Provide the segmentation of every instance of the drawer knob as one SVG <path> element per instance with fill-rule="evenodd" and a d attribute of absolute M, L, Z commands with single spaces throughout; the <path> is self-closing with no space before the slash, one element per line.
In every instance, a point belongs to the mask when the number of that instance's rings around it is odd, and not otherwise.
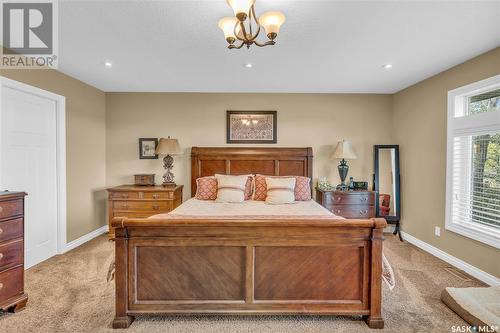
<path fill-rule="evenodd" d="M 159 206 L 157 205 L 153 205 L 153 209 L 155 210 L 159 210 Z"/>
<path fill-rule="evenodd" d="M 122 204 L 122 208 L 127 208 L 128 207 L 127 204 Z"/>
<path fill-rule="evenodd" d="M 156 199 L 157 199 L 161 196 L 158 194 L 153 194 L 153 198 Z"/>
<path fill-rule="evenodd" d="M 366 215 L 368 211 L 366 210 L 360 210 L 359 213 L 363 215 Z"/>
<path fill-rule="evenodd" d="M 361 201 L 366 201 L 369 199 L 366 197 L 361 197 L 361 199 L 360 197 Z"/>
<path fill-rule="evenodd" d="M 0 289 L 2 289 L 4 285 L 2 284 L 4 283 L 0 283 Z"/>
<path fill-rule="evenodd" d="M 0 260 L 4 257 L 3 253 L 0 253 Z"/>
<path fill-rule="evenodd" d="M 1 227 L 0 229 L 0 234 L 4 233 L 3 232 L 3 229 Z"/>
<path fill-rule="evenodd" d="M 336 213 L 339 214 L 340 214 L 340 210 L 336 210 Z"/>
<path fill-rule="evenodd" d="M 0 206 L 0 214 L 3 210 L 3 207 Z"/>
<path fill-rule="evenodd" d="M 342 200 L 341 199 L 340 195 L 339 197 L 335 197 L 334 199 L 338 201 Z"/>

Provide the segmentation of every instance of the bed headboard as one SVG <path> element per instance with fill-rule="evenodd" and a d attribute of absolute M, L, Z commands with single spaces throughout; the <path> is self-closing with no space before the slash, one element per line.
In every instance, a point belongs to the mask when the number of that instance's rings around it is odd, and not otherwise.
<path fill-rule="evenodd" d="M 304 176 L 312 178 L 312 148 L 277 148 L 273 147 L 267 148 L 231 147 L 192 147 L 191 152 L 191 196 L 193 197 L 196 192 L 196 179 L 200 177 L 211 176 L 217 173 L 222 174 L 240 175 L 243 174 L 258 174 L 282 176 Z"/>

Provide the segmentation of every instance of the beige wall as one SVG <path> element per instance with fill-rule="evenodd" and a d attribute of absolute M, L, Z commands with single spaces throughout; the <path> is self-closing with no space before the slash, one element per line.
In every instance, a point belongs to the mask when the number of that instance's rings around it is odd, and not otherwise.
<path fill-rule="evenodd" d="M 447 92 L 455 88 L 496 75 L 500 74 L 500 47 L 401 91 L 394 95 L 394 106 L 393 106 L 395 138 L 401 149 L 402 225 L 404 231 L 495 276 L 500 278 L 500 251 L 492 247 L 445 230 L 445 201 Z M 441 237 L 434 236 L 434 226 L 441 226 Z"/>
<path fill-rule="evenodd" d="M 106 200 L 105 183 L 105 93 L 84 83 L 54 70 L 0 70 L 1 75 L 66 97 L 67 165 L 67 242 L 71 241 L 92 231 L 106 224 L 106 213 L 105 204 Z"/>
<path fill-rule="evenodd" d="M 334 185 L 339 182 L 336 166 L 339 161 L 330 161 L 329 157 L 337 141 L 343 138 L 351 140 L 359 158 L 351 162 L 349 175 L 358 180 L 367 180 L 371 182 L 373 169 L 373 145 L 393 143 L 390 130 L 392 97 L 388 95 L 348 94 L 218 94 L 162 93 L 106 93 L 107 113 L 107 185 L 114 185 L 132 182 L 132 174 L 145 172 L 156 173 L 157 182 L 161 182 L 162 168 L 160 160 L 138 160 L 138 137 L 170 137 L 178 138 L 184 154 L 175 158 L 174 172 L 177 183 L 186 185 L 184 197 L 189 198 L 190 178 L 190 146 L 226 146 L 226 110 L 278 110 L 277 146 L 313 147 L 314 157 L 314 168 L 313 172 L 315 179 L 325 175 Z"/>

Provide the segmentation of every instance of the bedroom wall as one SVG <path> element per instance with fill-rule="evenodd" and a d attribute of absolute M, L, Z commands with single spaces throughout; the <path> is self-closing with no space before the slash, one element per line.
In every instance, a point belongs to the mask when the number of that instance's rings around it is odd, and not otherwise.
<path fill-rule="evenodd" d="M 54 70 L 0 70 L 0 75 L 18 81 L 61 95 L 66 96 L 66 126 L 67 136 L 66 143 L 67 165 L 67 242 L 72 241 L 106 224 L 106 194 L 104 190 L 106 182 L 105 171 L 105 93 L 78 80 Z"/>
<path fill-rule="evenodd" d="M 447 91 L 496 75 L 500 74 L 500 47 L 493 50 L 414 85 L 395 94 L 393 108 L 395 141 L 400 144 L 401 154 L 402 218 L 402 227 L 404 231 L 421 240 L 500 278 L 500 251 L 490 246 L 449 231 L 445 230 L 445 188 L 446 166 Z M 441 227 L 441 237 L 434 236 L 434 226 Z"/>
<path fill-rule="evenodd" d="M 133 182 L 132 175 L 136 173 L 155 173 L 158 184 L 163 174 L 161 160 L 139 160 L 138 155 L 138 137 L 165 137 L 170 136 L 178 139 L 183 150 L 183 155 L 175 157 L 174 173 L 178 184 L 185 184 L 184 199 L 190 198 L 190 146 L 226 146 L 226 110 L 278 110 L 277 131 L 278 144 L 269 146 L 294 146 L 303 147 L 312 146 L 314 155 L 314 182 L 321 176 L 328 177 L 332 184 L 340 183 L 336 166 L 340 163 L 329 159 L 337 142 L 343 138 L 351 140 L 359 158 L 351 162 L 349 175 L 358 180 L 367 180 L 371 182 L 373 170 L 373 145 L 395 143 L 391 136 L 392 111 L 392 97 L 388 95 L 350 94 L 213 94 L 191 93 L 106 93 L 107 116 L 106 123 L 107 161 L 106 176 L 108 185 L 115 185 Z"/>

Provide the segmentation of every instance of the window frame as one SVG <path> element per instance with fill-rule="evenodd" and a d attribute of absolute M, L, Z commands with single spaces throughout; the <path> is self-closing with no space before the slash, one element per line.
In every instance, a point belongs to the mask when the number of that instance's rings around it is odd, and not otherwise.
<path fill-rule="evenodd" d="M 467 114 L 468 102 L 468 97 L 492 90 L 500 88 L 500 74 L 490 78 L 448 91 L 447 130 L 446 184 L 446 200 L 445 229 L 500 249 L 500 228 L 497 228 L 473 222 L 460 223 L 453 220 L 452 211 L 452 202 L 453 186 L 452 179 L 453 157 L 453 138 L 459 136 L 488 134 L 494 132 L 500 132 L 500 111 L 488 112 L 470 115 Z M 457 117 L 455 116 L 457 108 L 462 115 Z M 467 176 L 470 180 L 470 169 Z"/>

